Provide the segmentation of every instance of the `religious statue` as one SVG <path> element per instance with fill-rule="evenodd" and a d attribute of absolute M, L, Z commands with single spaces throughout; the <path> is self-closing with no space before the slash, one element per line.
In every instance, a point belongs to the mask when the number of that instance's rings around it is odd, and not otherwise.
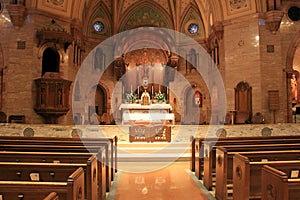
<path fill-rule="evenodd" d="M 295 74 L 293 74 L 291 80 L 291 86 L 292 100 L 293 100 L 297 101 L 297 80 Z"/>
<path fill-rule="evenodd" d="M 150 96 L 148 92 L 145 90 L 147 89 L 145 89 L 141 96 L 141 104 L 144 105 L 150 105 L 151 100 L 150 102 Z"/>

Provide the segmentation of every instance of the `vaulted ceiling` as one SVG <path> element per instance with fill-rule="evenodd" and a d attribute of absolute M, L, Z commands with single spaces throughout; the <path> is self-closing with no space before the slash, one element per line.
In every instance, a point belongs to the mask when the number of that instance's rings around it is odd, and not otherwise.
<path fill-rule="evenodd" d="M 60 16 L 65 19 L 76 19 L 82 23 L 86 28 L 92 17 L 104 18 L 113 34 L 135 27 L 137 22 L 145 23 L 149 14 L 145 14 L 145 10 L 152 14 L 154 9 L 155 11 L 154 15 L 150 17 L 151 22 L 158 26 L 166 27 L 181 31 L 184 21 L 196 13 L 200 16 L 206 36 L 210 35 L 210 27 L 216 22 L 237 18 L 237 17 L 263 11 L 265 7 L 265 1 L 259 0 L 242 0 L 238 1 L 232 0 L 26 0 L 27 7 L 31 7 Z M 144 15 L 140 14 L 144 11 Z"/>

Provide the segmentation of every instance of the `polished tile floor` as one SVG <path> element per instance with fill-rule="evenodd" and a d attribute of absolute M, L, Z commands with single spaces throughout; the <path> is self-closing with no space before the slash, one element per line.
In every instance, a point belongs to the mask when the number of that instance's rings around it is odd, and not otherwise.
<path fill-rule="evenodd" d="M 144 173 L 136 173 L 120 172 L 117 183 L 113 186 L 115 187 L 113 194 L 107 199 L 124 200 L 195 200 L 210 200 L 214 199 L 209 192 L 205 190 L 205 189 L 189 170 L 189 162 L 176 162 L 166 167 L 156 171 Z M 151 165 L 151 161 L 147 164 Z"/>

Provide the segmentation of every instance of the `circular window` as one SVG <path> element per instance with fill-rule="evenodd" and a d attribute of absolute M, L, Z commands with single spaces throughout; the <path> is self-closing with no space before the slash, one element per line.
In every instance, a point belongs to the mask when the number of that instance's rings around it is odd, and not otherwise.
<path fill-rule="evenodd" d="M 291 6 L 293 7 L 289 8 L 288 13 L 289 18 L 293 21 L 297 21 L 300 20 L 300 8 L 299 8 L 295 6 Z"/>
<path fill-rule="evenodd" d="M 194 23 L 192 23 L 188 26 L 188 30 L 190 34 L 194 34 L 198 32 L 199 28 L 198 24 Z"/>
<path fill-rule="evenodd" d="M 94 22 L 93 26 L 95 31 L 99 33 L 103 32 L 104 28 L 105 28 L 104 24 L 100 21 L 95 21 L 97 22 Z"/>

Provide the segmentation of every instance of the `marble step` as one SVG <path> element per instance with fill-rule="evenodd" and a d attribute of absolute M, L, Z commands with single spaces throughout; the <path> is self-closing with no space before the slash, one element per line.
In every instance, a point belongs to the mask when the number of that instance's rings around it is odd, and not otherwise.
<path fill-rule="evenodd" d="M 189 143 L 125 143 L 118 145 L 118 161 L 121 162 L 163 162 L 184 161 L 189 161 L 191 157 L 191 148 Z"/>

